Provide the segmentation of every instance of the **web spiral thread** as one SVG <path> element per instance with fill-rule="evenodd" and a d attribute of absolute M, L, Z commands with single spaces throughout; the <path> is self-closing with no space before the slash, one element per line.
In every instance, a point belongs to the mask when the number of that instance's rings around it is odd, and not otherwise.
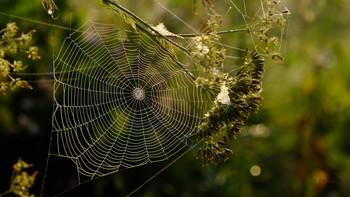
<path fill-rule="evenodd" d="M 211 106 L 212 101 L 204 92 L 194 84 L 193 79 L 171 59 L 169 51 L 147 36 L 139 32 L 130 32 L 119 28 L 114 25 L 101 24 L 89 22 L 66 38 L 54 62 L 54 76 L 55 104 L 53 118 L 52 148 L 50 154 L 69 158 L 76 164 L 79 174 L 92 178 L 100 177 L 124 169 L 165 160 L 174 155 L 189 143 L 189 138 L 195 134 L 196 128 L 200 121 Z"/>

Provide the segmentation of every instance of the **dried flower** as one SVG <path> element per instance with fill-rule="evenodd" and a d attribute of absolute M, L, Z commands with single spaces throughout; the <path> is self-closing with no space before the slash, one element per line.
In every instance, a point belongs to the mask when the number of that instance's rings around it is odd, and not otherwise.
<path fill-rule="evenodd" d="M 0 195 L 1 196 L 10 193 L 23 197 L 32 197 L 36 196 L 34 194 L 30 194 L 30 190 L 33 186 L 35 182 L 35 179 L 39 172 L 35 171 L 34 173 L 30 174 L 27 172 L 27 169 L 33 167 L 33 165 L 26 162 L 21 159 L 19 159 L 13 166 L 13 173 L 10 188 L 9 190 L 1 194 Z"/>
<path fill-rule="evenodd" d="M 32 38 L 32 34 L 35 33 L 35 30 L 32 30 L 27 33 L 22 33 L 18 40 L 19 40 L 22 45 L 26 45 L 30 42 Z"/>
<path fill-rule="evenodd" d="M 0 94 L 5 94 L 6 90 L 7 92 L 8 87 L 8 83 L 2 82 L 0 82 Z"/>
<path fill-rule="evenodd" d="M 0 94 L 6 94 L 6 91 L 10 90 L 14 90 L 19 87 L 21 88 L 32 89 L 28 82 L 19 78 L 15 78 L 11 76 L 11 73 L 19 72 L 25 70 L 27 66 L 24 66 L 22 61 L 18 60 L 8 60 L 6 56 L 11 53 L 14 55 L 21 52 L 28 53 L 28 58 L 33 59 L 31 60 L 36 60 L 41 58 L 38 53 L 38 47 L 34 46 L 29 46 L 28 50 L 26 48 L 28 44 L 32 39 L 32 36 L 35 30 L 30 31 L 27 33 L 22 33 L 20 37 L 15 37 L 18 31 L 18 28 L 15 23 L 9 22 L 5 29 L 0 30 L 1 37 L 0 42 L 1 43 L 0 48 Z"/>
<path fill-rule="evenodd" d="M 0 48 L 0 58 L 3 58 L 5 55 L 5 51 L 4 50 Z"/>
<path fill-rule="evenodd" d="M 10 71 L 10 62 L 7 60 L 0 58 L 0 72 L 1 76 L 5 78 L 6 77 L 9 75 Z"/>
<path fill-rule="evenodd" d="M 6 41 L 7 40 L 11 39 L 12 38 L 17 34 L 18 28 L 16 25 L 17 24 L 13 22 L 9 22 L 8 24 L 7 22 L 6 28 L 3 30 L 5 31 L 1 37 L 2 39 Z"/>
<path fill-rule="evenodd" d="M 14 72 L 18 72 L 23 70 L 27 67 L 25 66 L 23 66 L 22 61 L 18 61 L 14 60 L 13 64 L 11 65 L 13 69 Z"/>
<path fill-rule="evenodd" d="M 29 49 L 28 54 L 29 52 L 28 58 L 32 59 L 33 60 L 41 59 L 41 58 L 38 54 L 38 47 L 36 46 L 33 46 L 29 47 Z"/>

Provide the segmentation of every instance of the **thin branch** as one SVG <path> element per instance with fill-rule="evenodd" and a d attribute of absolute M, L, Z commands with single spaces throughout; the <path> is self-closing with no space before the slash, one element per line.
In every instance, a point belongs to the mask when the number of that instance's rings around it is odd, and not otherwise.
<path fill-rule="evenodd" d="M 134 20 L 138 21 L 135 25 L 141 30 L 153 39 L 154 37 L 155 36 L 160 37 L 183 51 L 188 55 L 191 55 L 191 52 L 187 50 L 187 49 L 170 39 L 166 36 L 163 35 L 154 29 L 153 27 L 130 11 L 118 4 L 109 0 L 102 0 L 103 3 L 110 7 L 116 12 L 118 12 L 118 8 L 119 9 L 125 13 Z M 193 74 L 188 71 L 185 67 L 187 66 L 183 64 L 176 58 L 176 57 L 169 52 L 169 50 L 164 47 L 159 41 L 154 39 L 157 43 L 158 42 L 160 47 L 166 51 L 168 51 L 168 54 L 175 62 L 178 65 L 194 80 L 196 79 L 193 75 Z M 112 5 L 107 5 L 110 4 Z"/>
<path fill-rule="evenodd" d="M 113 2 L 109 0 L 101 0 L 103 3 L 113 5 L 108 7 L 111 7 L 114 11 L 118 12 L 118 10 L 117 9 L 123 10 L 122 11 L 131 17 L 135 20 L 139 22 L 135 24 L 137 25 L 137 26 L 147 33 L 152 34 L 154 37 L 154 33 L 158 34 L 156 35 L 166 40 L 178 48 L 182 50 L 188 54 L 189 56 L 190 54 L 190 53 L 187 49 L 170 39 L 166 36 L 163 35 L 157 31 L 149 24 L 131 12 L 127 9 L 117 3 Z M 116 9 L 115 7 L 116 7 L 118 8 Z M 145 27 L 142 27 L 143 26 Z"/>
<path fill-rule="evenodd" d="M 227 30 L 215 32 L 212 33 L 216 34 L 220 34 L 218 35 L 227 34 L 241 32 L 247 32 L 250 30 L 246 28 L 241 28 L 243 29 L 237 29 Z M 183 37 L 195 37 L 201 34 L 175 34 L 178 36 Z M 166 37 L 177 37 L 175 36 L 174 36 L 169 35 L 169 36 Z"/>

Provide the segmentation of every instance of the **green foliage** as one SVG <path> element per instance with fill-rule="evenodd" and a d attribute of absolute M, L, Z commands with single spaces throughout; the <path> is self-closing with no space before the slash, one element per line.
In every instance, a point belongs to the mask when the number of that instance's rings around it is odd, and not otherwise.
<path fill-rule="evenodd" d="M 32 38 L 32 36 L 35 30 L 30 31 L 27 33 L 22 33 L 21 36 L 17 37 L 18 28 L 15 23 L 11 22 L 10 21 L 4 29 L 0 30 L 1 37 L 0 42 L 0 94 L 5 94 L 9 89 L 13 90 L 17 88 L 21 88 L 32 89 L 28 82 L 19 78 L 14 78 L 11 73 L 19 72 L 25 70 L 27 66 L 24 66 L 22 61 L 18 60 L 13 60 L 9 59 L 9 55 L 13 56 L 19 53 L 26 53 L 28 58 L 34 60 L 40 59 L 40 56 L 38 54 L 38 47 L 34 46 L 27 47 Z"/>

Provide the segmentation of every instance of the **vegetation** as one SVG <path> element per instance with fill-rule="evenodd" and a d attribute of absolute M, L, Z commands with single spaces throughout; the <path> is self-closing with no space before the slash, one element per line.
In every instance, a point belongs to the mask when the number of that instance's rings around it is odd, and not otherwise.
<path fill-rule="evenodd" d="M 217 156 L 234 153 L 227 162 L 217 162 L 215 156 L 207 159 L 206 145 L 202 148 L 198 157 L 204 157 L 205 163 L 217 163 L 217 166 L 202 167 L 202 162 L 193 159 L 197 153 L 192 153 L 179 160 L 137 192 L 135 196 L 333 196 L 349 196 L 350 148 L 348 144 L 350 120 L 349 67 L 349 29 L 347 22 L 350 9 L 344 1 L 281 1 L 281 13 L 288 14 L 291 9 L 292 17 L 285 21 L 278 19 L 277 15 L 266 15 L 273 17 L 274 22 L 283 24 L 288 35 L 281 40 L 286 43 L 276 43 L 276 38 L 265 30 L 257 31 L 262 26 L 267 27 L 269 23 L 257 23 L 251 26 L 257 32 L 256 37 L 261 47 L 256 49 L 262 56 L 257 56 L 250 47 L 248 53 L 242 52 L 245 59 L 240 62 L 243 70 L 232 73 L 232 80 L 222 73 L 212 78 L 208 78 L 194 74 L 197 79 L 198 86 L 207 86 L 215 98 L 222 92 L 234 93 L 243 86 L 250 86 L 249 93 L 240 92 L 253 100 L 257 99 L 261 105 L 250 101 L 246 96 L 244 101 L 236 100 L 232 101 L 224 96 L 208 114 L 199 128 L 202 132 L 198 138 L 207 140 L 211 150 L 231 136 L 237 139 L 223 146 L 228 149 L 219 149 Z M 26 174 L 37 178 L 32 193 L 39 194 L 42 177 L 44 173 L 49 135 L 52 94 L 52 82 L 50 78 L 52 59 L 52 49 L 57 52 L 62 41 L 70 30 L 36 23 L 2 14 L 0 25 L 5 28 L 1 33 L 12 31 L 12 44 L 0 45 L 4 52 L 1 61 L 1 86 L 3 90 L 0 102 L 0 191 L 6 191 L 12 176 L 11 167 L 20 156 L 40 170 L 40 174 Z M 82 1 L 56 1 L 57 5 L 52 1 L 43 1 L 45 9 L 29 0 L 22 1 L 20 6 L 14 1 L 4 0 L 0 12 L 40 21 L 59 17 L 48 24 L 73 28 L 77 28 L 89 18 L 108 23 L 121 23 L 115 20 L 115 16 L 104 11 L 96 13 L 97 1 L 86 1 L 82 10 Z M 65 195 L 106 196 L 124 196 L 141 184 L 140 177 L 144 180 L 158 172 L 161 164 L 151 164 L 144 167 L 122 171 L 116 174 L 85 184 Z M 26 71 L 32 73 L 49 73 L 28 79 L 14 74 L 17 70 L 23 72 L 25 67 L 18 54 L 28 57 L 30 47 L 16 44 L 15 40 L 21 38 L 13 34 L 14 24 L 7 28 L 8 21 L 15 21 L 17 26 L 27 32 L 36 29 L 36 34 L 29 34 L 40 49 L 41 61 L 28 61 Z M 173 22 L 172 16 L 165 17 L 162 11 L 150 13 L 144 10 L 154 10 L 154 1 L 123 1 L 123 6 L 147 21 L 163 22 L 171 32 L 183 32 L 183 28 Z M 261 109 L 255 114 L 255 110 L 249 111 L 249 115 L 254 114 L 250 119 L 242 118 L 233 121 L 240 130 L 240 135 L 224 133 L 217 135 L 228 127 L 224 120 L 229 116 L 217 116 L 218 112 L 226 110 L 230 102 L 236 102 L 240 109 L 249 104 Z M 185 1 L 166 1 L 167 8 L 181 9 L 181 16 L 190 22 L 195 16 L 193 10 L 201 15 L 202 2 L 209 10 L 214 3 L 217 9 L 226 10 L 221 5 L 222 1 L 194 1 L 194 5 Z M 218 36 L 209 34 L 193 38 L 218 52 L 209 55 L 211 61 L 215 56 L 220 63 L 221 54 L 226 52 L 220 50 L 220 45 L 211 45 L 205 36 L 213 36 L 210 40 L 216 40 Z M 57 179 L 65 174 L 67 163 L 57 163 L 57 168 L 51 171 Z M 220 31 L 233 28 L 226 24 L 237 24 L 236 18 L 223 17 Z M 208 62 L 200 59 L 200 47 L 193 45 L 190 51 L 198 55 L 194 59 L 200 66 Z M 255 73 L 264 57 L 264 79 L 252 80 L 260 74 Z M 216 79 L 227 82 L 225 86 L 218 85 L 210 86 L 207 82 Z M 7 91 L 14 87 L 33 87 L 32 91 Z M 14 43 L 20 49 L 11 54 L 9 49 L 3 50 Z M 256 95 L 261 82 L 264 83 L 261 101 Z M 239 33 L 233 44 L 242 48 Z M 246 0 L 248 12 L 251 6 L 259 7 L 259 0 L 254 6 Z M 266 63 L 270 58 L 283 64 Z M 71 180 L 74 173 L 69 173 L 66 180 Z M 214 134 L 214 138 L 208 138 L 206 132 Z M 243 126 L 240 119 L 244 119 L 246 126 Z M 202 73 L 209 72 L 200 67 Z M 223 40 L 228 35 L 220 35 Z M 205 128 L 210 123 L 212 129 Z M 211 119 L 220 124 L 214 125 Z M 266 1 L 272 5 L 275 1 Z M 246 73 L 251 80 L 246 80 Z"/>
<path fill-rule="evenodd" d="M 33 34 L 36 30 L 32 30 L 27 33 L 22 33 L 20 37 L 15 37 L 17 36 L 18 28 L 14 22 L 9 22 L 11 23 L 7 23 L 6 28 L 0 30 L 1 39 L 0 40 L 0 74 L 1 72 L 0 79 L 0 94 L 4 94 L 9 90 L 7 89 L 13 90 L 19 87 L 21 88 L 32 89 L 28 82 L 19 78 L 15 78 L 10 74 L 25 70 L 27 66 L 23 65 L 22 61 L 18 60 L 13 60 L 11 61 L 7 58 L 13 57 L 19 53 L 26 53 L 28 58 L 34 60 L 42 58 L 38 54 L 38 47 L 34 46 L 30 46 L 27 50 L 26 48 L 32 38 Z"/>
<path fill-rule="evenodd" d="M 31 164 L 29 164 L 24 161 L 20 159 L 13 165 L 13 172 L 11 180 L 10 189 L 2 193 L 0 193 L 0 196 L 4 196 L 8 194 L 12 193 L 18 196 L 25 197 L 32 197 L 36 196 L 34 194 L 30 194 L 30 188 L 33 187 L 34 183 L 35 183 L 35 179 L 38 173 L 38 171 L 33 172 L 35 173 L 29 174 L 27 170 L 34 166 Z"/>

